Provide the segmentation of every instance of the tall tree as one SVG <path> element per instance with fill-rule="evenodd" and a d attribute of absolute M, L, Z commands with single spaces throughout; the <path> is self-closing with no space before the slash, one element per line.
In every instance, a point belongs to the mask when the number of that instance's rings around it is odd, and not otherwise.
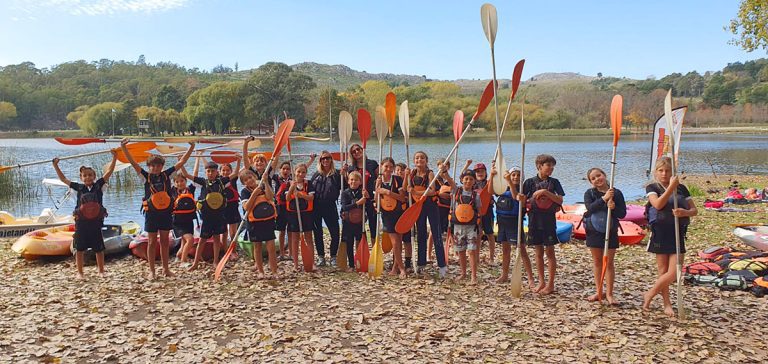
<path fill-rule="evenodd" d="M 178 89 L 170 85 L 164 85 L 161 89 L 157 95 L 154 100 L 154 105 L 162 109 L 173 109 L 180 112 L 184 109 L 185 101 L 183 97 Z"/>
<path fill-rule="evenodd" d="M 10 126 L 10 122 L 17 116 L 16 106 L 10 102 L 0 101 L 0 128 L 4 128 L 6 129 Z"/>
<path fill-rule="evenodd" d="M 739 38 L 731 40 L 730 44 L 734 44 L 749 52 L 762 48 L 768 51 L 768 0 L 742 0 L 739 6 L 737 17 L 731 20 L 728 29 L 734 34 Z"/>
<path fill-rule="evenodd" d="M 294 70 L 285 63 L 269 62 L 256 69 L 246 83 L 244 91 L 245 99 L 245 115 L 250 122 L 246 127 L 253 127 L 260 123 L 269 125 L 275 120 L 280 119 L 285 111 L 290 118 L 296 119 L 298 125 L 303 128 L 306 121 L 304 105 L 307 101 L 307 93 L 316 86 L 312 79 L 300 72 Z"/>

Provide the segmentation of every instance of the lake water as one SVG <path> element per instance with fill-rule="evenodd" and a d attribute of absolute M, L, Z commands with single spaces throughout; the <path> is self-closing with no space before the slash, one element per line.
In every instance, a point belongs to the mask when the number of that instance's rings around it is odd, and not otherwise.
<path fill-rule="evenodd" d="M 681 170 L 693 174 L 711 174 L 713 168 L 717 174 L 768 174 L 768 160 L 766 152 L 768 135 L 684 135 L 681 145 Z M 530 137 L 526 145 L 526 175 L 531 176 L 535 171 L 533 160 L 537 154 L 545 153 L 553 155 L 558 161 L 553 176 L 560 180 L 566 192 L 565 201 L 571 203 L 582 200 L 584 191 L 590 186 L 583 177 L 589 167 L 600 167 L 608 172 L 610 168 L 611 136 L 589 137 L 541 137 Z M 618 149 L 616 185 L 629 199 L 642 197 L 650 157 L 651 143 L 649 135 L 623 135 Z M 25 168 L 21 176 L 28 184 L 23 188 L 19 188 L 15 198 L 0 195 L 0 209 L 19 215 L 38 214 L 44 207 L 54 207 L 53 200 L 63 196 L 64 187 L 53 187 L 51 195 L 40 183 L 43 178 L 56 178 L 55 172 L 49 163 Z M 51 139 L 0 139 L 0 164 L 20 163 L 105 149 L 103 143 L 78 146 L 64 146 Z M 103 198 L 109 213 L 107 222 L 118 223 L 130 220 L 144 222 L 139 210 L 143 189 L 131 167 L 113 176 L 112 186 L 131 177 L 136 182 L 132 188 L 111 187 Z M 459 149 L 459 166 L 467 159 L 489 164 L 495 150 L 495 139 L 466 138 Z M 429 154 L 431 166 L 439 158 L 445 156 L 452 146 L 453 139 L 432 138 L 428 139 L 411 139 L 410 154 L 421 149 Z M 60 165 L 65 174 L 73 180 L 77 179 L 78 167 L 83 164 L 96 166 L 99 172 L 108 159 L 108 154 L 89 158 L 62 161 Z M 291 144 L 295 153 L 319 152 L 324 149 L 338 151 L 338 142 L 318 142 L 298 141 Z M 519 164 L 520 154 L 519 140 L 503 140 L 503 149 L 508 168 Z M 369 158 L 378 159 L 378 143 L 374 135 L 369 141 L 368 150 Z M 393 156 L 397 162 L 404 159 L 405 151 L 401 140 L 395 142 Z M 75 204 L 72 198 L 61 206 L 61 212 L 70 213 Z M 262 149 L 271 151 L 272 144 L 266 141 Z M 192 171 L 193 161 L 187 164 L 188 171 Z M 386 142 L 384 155 L 389 154 Z M 306 162 L 306 157 L 297 159 Z M 359 137 L 355 133 L 353 142 Z"/>

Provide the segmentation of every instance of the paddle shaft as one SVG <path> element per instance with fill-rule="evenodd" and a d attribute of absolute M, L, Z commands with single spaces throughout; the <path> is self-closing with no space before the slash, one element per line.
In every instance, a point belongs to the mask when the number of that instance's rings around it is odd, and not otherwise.
<path fill-rule="evenodd" d="M 48 159 L 42 160 L 37 161 L 18 164 L 9 166 L 0 167 L 0 170 L 7 169 L 17 168 L 21 168 L 29 166 L 43 164 L 52 162 L 52 159 Z M 103 154 L 111 152 L 111 149 L 98 151 L 62 157 L 59 157 L 59 160 L 63 160 L 79 158 L 94 155 Z"/>
<path fill-rule="evenodd" d="M 521 256 L 523 236 L 523 203 L 518 200 L 518 214 L 517 237 L 517 246 L 515 260 L 513 267 L 511 287 L 513 297 L 520 298 L 522 289 L 522 274 L 520 271 Z M 525 141 L 524 124 L 523 109 L 521 104 L 521 157 L 520 164 L 519 193 L 523 194 L 525 163 Z"/>
<path fill-rule="evenodd" d="M 242 230 L 245 226 L 246 219 L 243 219 L 238 226 L 235 234 L 230 239 L 229 245 L 227 250 L 217 266 L 216 267 L 214 277 L 214 281 L 219 281 L 221 277 L 221 274 L 227 263 L 231 255 L 235 249 L 235 244 L 237 240 L 237 237 L 241 234 Z"/>
<path fill-rule="evenodd" d="M 603 253 L 604 261 L 607 256 L 609 248 L 609 241 L 610 233 L 612 222 L 612 209 L 608 208 L 607 214 L 606 229 L 604 240 L 604 248 Z M 609 184 L 609 190 L 614 188 L 614 184 L 616 162 L 617 147 L 614 143 L 612 150 L 611 168 L 611 172 Z"/>

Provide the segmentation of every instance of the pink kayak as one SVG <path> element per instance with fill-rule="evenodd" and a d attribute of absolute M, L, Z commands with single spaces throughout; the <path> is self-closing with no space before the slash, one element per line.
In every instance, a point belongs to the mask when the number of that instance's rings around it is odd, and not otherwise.
<path fill-rule="evenodd" d="M 645 210 L 645 207 L 641 205 L 627 205 L 627 213 L 625 217 L 620 221 L 629 221 L 634 223 L 640 226 L 644 226 L 648 223 L 646 218 L 644 214 Z"/>

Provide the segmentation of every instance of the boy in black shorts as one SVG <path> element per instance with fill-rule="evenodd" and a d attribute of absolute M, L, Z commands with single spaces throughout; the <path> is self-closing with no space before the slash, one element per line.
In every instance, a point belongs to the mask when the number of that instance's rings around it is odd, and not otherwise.
<path fill-rule="evenodd" d="M 536 176 L 525 180 L 523 190 L 529 202 L 528 213 L 528 244 L 535 247 L 537 268 L 539 279 L 539 285 L 533 292 L 545 295 L 554 292 L 554 281 L 556 273 L 556 260 L 554 246 L 559 242 L 556 233 L 556 222 L 555 213 L 561 207 L 565 193 L 559 181 L 551 176 L 557 161 L 551 155 L 543 154 L 537 156 L 535 162 L 538 172 Z M 544 279 L 544 256 L 545 250 L 547 255 L 549 278 L 546 285 Z"/>
<path fill-rule="evenodd" d="M 198 198 L 198 208 L 201 212 L 201 218 L 202 222 L 200 232 L 200 239 L 195 253 L 195 257 L 192 266 L 188 269 L 191 271 L 196 269 L 201 257 L 202 249 L 206 240 L 213 238 L 213 266 L 218 265 L 219 257 L 219 252 L 222 245 L 221 238 L 221 234 L 225 233 L 227 228 L 224 216 L 224 212 L 227 202 L 224 195 L 224 191 L 230 180 L 229 178 L 220 176 L 218 170 L 218 165 L 214 162 L 209 162 L 205 165 L 206 173 L 206 178 L 190 176 L 185 170 L 180 171 L 186 178 L 191 179 L 197 184 L 201 186 Z"/>

